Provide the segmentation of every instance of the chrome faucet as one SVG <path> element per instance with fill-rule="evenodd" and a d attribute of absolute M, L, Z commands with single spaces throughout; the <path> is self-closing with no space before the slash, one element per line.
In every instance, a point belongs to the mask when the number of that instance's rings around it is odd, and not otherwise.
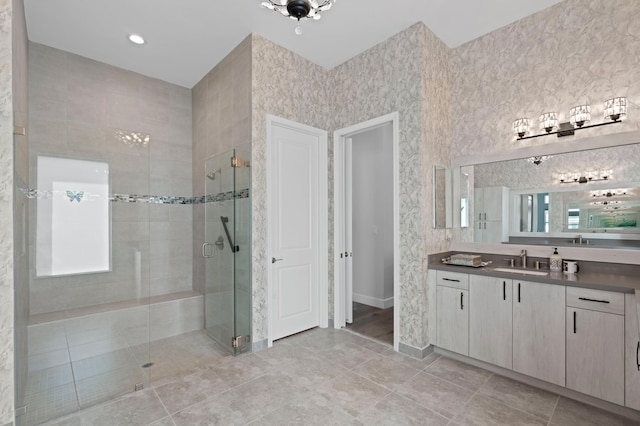
<path fill-rule="evenodd" d="M 521 262 L 521 266 L 522 268 L 526 268 L 527 266 L 527 251 L 524 249 L 522 249 L 520 254 Z"/>

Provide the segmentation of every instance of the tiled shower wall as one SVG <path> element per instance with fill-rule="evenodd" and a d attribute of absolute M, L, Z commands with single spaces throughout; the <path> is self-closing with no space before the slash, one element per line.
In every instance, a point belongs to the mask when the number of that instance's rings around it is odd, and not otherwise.
<path fill-rule="evenodd" d="M 205 195 L 205 162 L 209 158 L 235 148 L 251 153 L 251 65 L 252 37 L 248 36 L 228 55 L 192 88 L 193 108 L 193 172 L 192 177 L 193 195 Z M 192 207 L 193 211 L 193 275 L 194 289 L 204 294 L 205 280 L 205 263 L 200 251 L 204 240 L 205 204 L 197 204 Z"/>
<path fill-rule="evenodd" d="M 32 42 L 29 46 L 30 164 L 30 186 L 35 187 L 36 161 L 38 154 L 110 162 L 111 193 L 191 197 L 191 90 Z M 32 267 L 30 285 L 30 311 L 32 315 L 131 299 L 142 296 L 164 294 L 192 290 L 191 247 L 192 210 L 190 205 L 145 204 L 112 202 L 112 240 L 113 272 L 69 277 L 36 278 Z M 150 144 L 141 148 L 123 144 L 114 137 L 114 129 L 150 133 Z M 135 262 L 123 259 L 137 249 L 141 250 L 142 266 L 142 290 L 133 285 Z M 35 231 L 31 229 L 30 236 L 32 264 Z M 31 223 L 35 223 L 35 207 L 31 212 Z"/>

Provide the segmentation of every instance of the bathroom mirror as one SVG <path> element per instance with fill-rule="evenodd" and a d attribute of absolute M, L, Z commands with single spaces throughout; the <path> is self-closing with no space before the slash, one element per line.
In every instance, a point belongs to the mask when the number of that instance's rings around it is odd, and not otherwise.
<path fill-rule="evenodd" d="M 640 183 L 631 183 L 629 188 L 605 188 L 598 190 L 588 190 L 545 192 L 525 192 L 515 191 L 512 195 L 513 216 L 512 230 L 516 233 L 528 233 L 589 232 L 594 233 L 603 232 L 640 233 Z"/>
<path fill-rule="evenodd" d="M 549 244 L 556 241 L 568 243 L 582 234 L 588 234 L 591 246 L 605 245 L 609 247 L 638 248 L 640 241 L 640 166 L 640 132 L 634 132 L 598 137 L 545 146 L 521 148 L 512 153 L 515 158 L 504 158 L 511 153 L 498 153 L 480 158 L 469 157 L 454 160 L 460 180 L 459 196 L 460 210 L 459 216 L 461 233 L 457 233 L 459 242 L 481 241 L 475 237 L 477 229 L 474 198 L 475 194 L 491 187 L 506 188 L 508 211 L 501 220 L 508 221 L 508 232 L 499 242 L 535 244 Z M 466 193 L 462 181 L 468 181 L 470 194 Z M 463 230 L 465 222 L 469 220 L 468 231 Z M 621 240 L 634 241 L 630 245 Z"/>
<path fill-rule="evenodd" d="M 452 224 L 452 214 L 451 203 L 452 199 L 451 192 L 451 176 L 450 169 L 440 165 L 435 165 L 433 168 L 433 204 L 434 208 L 433 227 L 436 229 L 440 229 L 451 228 Z"/>

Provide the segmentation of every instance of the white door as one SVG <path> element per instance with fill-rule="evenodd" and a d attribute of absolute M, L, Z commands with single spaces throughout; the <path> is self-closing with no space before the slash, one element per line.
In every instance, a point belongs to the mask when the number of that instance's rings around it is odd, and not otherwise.
<path fill-rule="evenodd" d="M 274 122 L 271 126 L 268 150 L 270 174 L 269 189 L 270 200 L 269 223 L 271 270 L 271 329 L 270 338 L 274 340 L 312 328 L 320 325 L 319 262 L 320 225 L 319 216 L 319 160 L 322 131 L 310 131 Z"/>

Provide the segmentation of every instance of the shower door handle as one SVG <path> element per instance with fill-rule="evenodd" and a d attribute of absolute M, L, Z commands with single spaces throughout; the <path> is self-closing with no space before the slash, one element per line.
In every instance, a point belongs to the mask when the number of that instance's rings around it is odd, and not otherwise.
<path fill-rule="evenodd" d="M 230 233 L 227 226 L 228 218 L 229 217 L 220 216 L 220 219 L 227 237 L 231 250 L 234 253 L 238 251 L 239 251 L 239 246 L 234 245 L 233 241 L 232 241 Z"/>
<path fill-rule="evenodd" d="M 212 246 L 212 244 L 208 242 L 204 242 L 202 246 L 202 255 L 205 259 L 213 257 L 213 250 L 212 248 L 210 252 L 208 255 L 207 250 L 207 246 Z"/>

